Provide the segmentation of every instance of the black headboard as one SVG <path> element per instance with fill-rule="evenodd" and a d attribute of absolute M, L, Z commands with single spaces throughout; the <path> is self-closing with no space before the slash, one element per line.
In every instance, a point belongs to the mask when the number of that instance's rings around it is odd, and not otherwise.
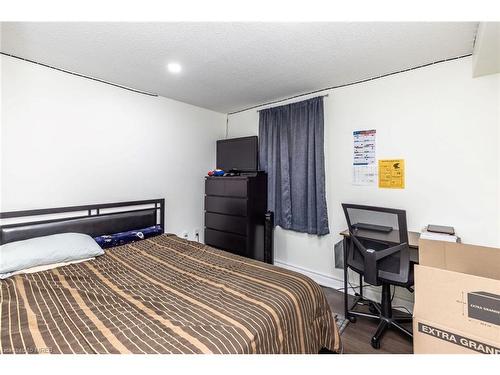
<path fill-rule="evenodd" d="M 164 232 L 165 226 L 165 199 L 159 199 L 146 200 L 88 205 L 6 212 L 0 213 L 0 219 L 16 219 L 16 223 L 0 225 L 0 244 L 59 233 L 75 232 L 88 234 L 93 237 L 101 235 L 148 227 L 159 224 Z M 64 217 L 33 221 L 34 217 L 45 215 L 54 215 L 65 214 Z M 121 209 L 117 212 L 100 212 L 104 210 L 110 211 L 114 209 Z M 81 213 L 77 216 L 65 216 L 77 213 Z M 139 208 L 132 208 L 132 206 L 144 206 Z M 22 220 L 25 217 L 27 221 Z"/>

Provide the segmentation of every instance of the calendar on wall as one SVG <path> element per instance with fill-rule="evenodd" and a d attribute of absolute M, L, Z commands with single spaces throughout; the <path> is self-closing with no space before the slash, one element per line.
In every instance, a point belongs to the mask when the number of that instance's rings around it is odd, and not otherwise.
<path fill-rule="evenodd" d="M 376 130 L 372 129 L 373 130 L 359 130 L 353 132 L 353 179 L 352 181 L 353 185 L 363 185 L 367 186 L 376 185 L 377 174 L 376 153 Z"/>

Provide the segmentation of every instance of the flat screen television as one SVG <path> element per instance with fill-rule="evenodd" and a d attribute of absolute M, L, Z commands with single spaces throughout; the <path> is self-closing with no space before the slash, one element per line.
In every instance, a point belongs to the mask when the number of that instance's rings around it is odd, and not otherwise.
<path fill-rule="evenodd" d="M 256 171 L 258 170 L 258 136 L 251 136 L 249 137 L 236 138 L 221 140 L 217 140 L 217 145 L 216 158 L 217 168 L 221 169 L 227 172 L 234 170 L 243 172 Z"/>

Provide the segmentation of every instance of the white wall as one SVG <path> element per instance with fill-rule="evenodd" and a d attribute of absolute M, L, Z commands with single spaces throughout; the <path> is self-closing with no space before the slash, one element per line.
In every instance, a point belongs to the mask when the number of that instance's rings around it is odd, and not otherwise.
<path fill-rule="evenodd" d="M 225 135 L 225 115 L 161 97 L 150 97 L 11 58 L 2 56 L 1 147 L 1 210 L 12 210 L 157 198 L 166 198 L 166 231 L 180 234 L 184 230 L 189 231 L 192 238 L 193 228 L 203 228 L 203 175 L 215 165 L 215 141 Z"/>
<path fill-rule="evenodd" d="M 479 25 L 474 45 L 474 49 L 472 58 L 473 66 L 473 76 L 476 77 L 492 74 L 500 73 L 500 22 L 481 22 Z"/>
<path fill-rule="evenodd" d="M 338 233 L 347 226 L 341 209 L 341 202 L 348 202 L 406 209 L 409 230 L 419 231 L 428 223 L 453 225 L 464 242 L 500 246 L 500 238 L 496 229 L 500 226 L 499 207 L 499 178 L 500 168 L 499 141 L 499 75 L 472 79 L 471 58 L 466 58 L 423 68 L 352 86 L 331 90 L 325 100 L 325 145 L 327 198 L 331 235 L 320 237 L 277 229 L 275 233 L 275 258 L 278 263 L 301 268 L 320 278 L 342 279 L 342 271 L 334 269 L 333 245 L 341 239 Z M 360 129 L 377 129 L 377 158 L 404 158 L 406 165 L 406 187 L 403 191 L 352 185 L 352 131 Z M 229 116 L 229 137 L 258 134 L 258 115 L 255 109 Z"/>

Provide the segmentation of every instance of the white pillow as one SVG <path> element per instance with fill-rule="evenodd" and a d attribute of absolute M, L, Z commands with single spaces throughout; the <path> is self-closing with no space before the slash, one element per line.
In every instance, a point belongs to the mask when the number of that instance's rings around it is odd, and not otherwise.
<path fill-rule="evenodd" d="M 79 260 L 83 260 L 104 254 L 104 250 L 95 242 L 93 238 L 85 234 L 75 233 L 64 233 L 8 243 L 0 246 L 0 279 L 6 278 L 19 271 L 35 267 L 65 262 L 71 262 Z"/>

